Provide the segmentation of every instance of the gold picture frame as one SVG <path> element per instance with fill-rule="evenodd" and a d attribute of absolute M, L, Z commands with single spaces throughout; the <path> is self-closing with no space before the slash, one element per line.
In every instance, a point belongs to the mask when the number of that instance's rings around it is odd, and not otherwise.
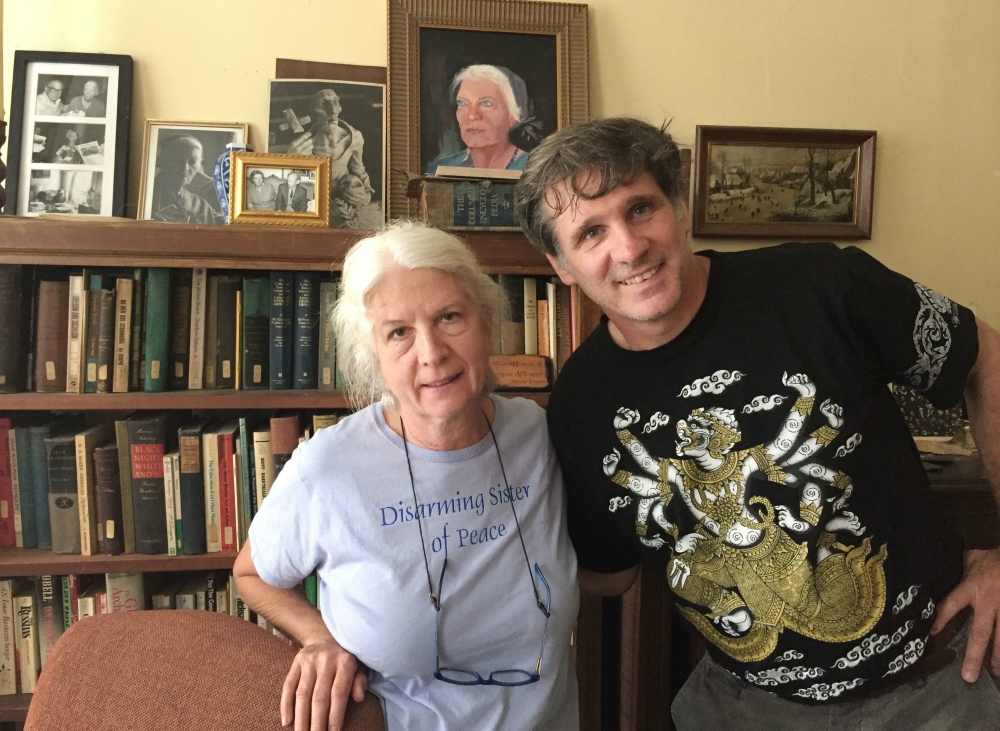
<path fill-rule="evenodd" d="M 199 223 L 225 224 L 214 182 L 213 173 L 216 160 L 226 149 L 226 143 L 244 143 L 248 142 L 249 128 L 248 123 L 224 122 L 202 122 L 147 119 L 145 125 L 137 218 L 143 220 L 168 220 Z M 202 147 L 201 175 L 195 174 L 195 179 L 184 185 L 189 192 L 204 199 L 212 210 L 214 221 L 200 220 L 186 220 L 191 217 L 180 207 L 171 215 L 157 215 L 156 206 L 157 193 L 156 162 L 163 144 L 171 137 L 194 137 Z"/>
<path fill-rule="evenodd" d="M 230 190 L 232 199 L 229 211 L 229 224 L 255 224 L 312 227 L 329 227 L 331 162 L 329 157 L 271 153 L 235 152 L 232 157 Z M 249 179 L 259 171 L 262 175 L 260 185 Z M 293 172 L 298 176 L 293 184 L 290 176 Z"/>
<path fill-rule="evenodd" d="M 587 5 L 516 0 L 389 0 L 388 19 L 389 60 L 388 65 L 389 142 L 388 153 L 388 211 L 390 217 L 415 216 L 415 202 L 406 197 L 407 174 L 422 173 L 433 155 L 430 144 L 461 146 L 456 123 L 435 139 L 430 136 L 435 124 L 448 124 L 444 108 L 448 84 L 456 71 L 472 64 L 496 65 L 521 76 L 536 118 L 541 121 L 541 136 L 563 127 L 589 119 L 588 17 Z M 422 64 L 429 72 L 421 77 Z"/>

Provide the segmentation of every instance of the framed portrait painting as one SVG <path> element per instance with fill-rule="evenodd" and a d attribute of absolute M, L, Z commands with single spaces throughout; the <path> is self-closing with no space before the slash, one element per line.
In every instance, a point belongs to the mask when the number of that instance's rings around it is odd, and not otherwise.
<path fill-rule="evenodd" d="M 121 55 L 26 51 L 15 51 L 9 134 L 6 214 L 37 215 L 42 212 L 125 216 L 133 58 Z"/>
<path fill-rule="evenodd" d="M 138 219 L 216 225 L 226 223 L 212 174 L 215 162 L 231 143 L 247 143 L 249 125 L 238 123 L 176 122 L 160 120 L 147 120 L 145 128 Z"/>
<path fill-rule="evenodd" d="M 588 83 L 588 28 L 587 5 L 497 0 L 458 3 L 447 8 L 434 0 L 389 0 L 389 169 L 390 173 L 389 216 L 413 215 L 405 194 L 407 173 L 436 174 L 470 168 L 482 169 L 485 178 L 494 170 L 522 170 L 528 154 L 544 137 L 560 128 L 589 118 Z"/>
<path fill-rule="evenodd" d="M 237 152 L 232 156 L 230 189 L 232 200 L 229 210 L 229 224 L 262 224 L 296 226 L 329 227 L 331 162 L 329 157 L 288 154 Z"/>
<path fill-rule="evenodd" d="M 712 126 L 698 126 L 696 134 L 696 176 L 692 227 L 694 236 L 842 238 L 871 239 L 876 131 Z"/>

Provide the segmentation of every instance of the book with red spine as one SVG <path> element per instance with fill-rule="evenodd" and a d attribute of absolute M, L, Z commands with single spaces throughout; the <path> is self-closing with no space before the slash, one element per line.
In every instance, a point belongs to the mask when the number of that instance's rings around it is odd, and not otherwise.
<path fill-rule="evenodd" d="M 219 521 L 222 552 L 237 553 L 237 528 L 236 477 L 234 470 L 234 440 L 239 428 L 238 422 L 228 422 L 217 431 L 218 445 Z"/>

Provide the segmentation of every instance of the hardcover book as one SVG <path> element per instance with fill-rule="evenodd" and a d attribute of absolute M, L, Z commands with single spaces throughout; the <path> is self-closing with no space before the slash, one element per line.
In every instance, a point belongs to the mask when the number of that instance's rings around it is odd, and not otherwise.
<path fill-rule="evenodd" d="M 146 286 L 144 361 L 145 365 L 144 388 L 145 392 L 160 392 L 165 390 L 167 381 L 168 344 L 169 336 L 170 274 L 170 269 L 152 267 L 148 270 Z"/>
<path fill-rule="evenodd" d="M 112 391 L 115 344 L 116 318 L 116 295 L 114 291 L 103 289 L 99 291 L 99 330 L 97 354 L 97 376 L 96 389 L 97 393 L 107 393 Z"/>
<path fill-rule="evenodd" d="M 20 693 L 34 693 L 40 669 L 40 655 L 36 604 L 33 585 L 29 582 L 25 582 L 20 591 L 16 592 L 13 601 L 13 607 L 16 620 L 16 638 L 15 649 L 19 671 Z"/>
<path fill-rule="evenodd" d="M 132 573 L 105 573 L 105 589 L 107 593 L 107 600 L 109 613 L 135 611 L 141 611 L 146 609 L 144 578 L 142 573 L 130 572 Z"/>
<path fill-rule="evenodd" d="M 16 528 L 14 516 L 14 497 L 9 450 L 7 446 L 9 439 L 8 435 L 11 425 L 9 418 L 0 418 L 0 546 L 16 547 Z"/>
<path fill-rule="evenodd" d="M 117 442 L 111 442 L 103 446 L 94 449 L 93 456 L 96 487 L 98 520 L 97 524 L 98 536 L 103 539 L 100 552 L 111 555 L 118 555 L 125 553 L 123 518 L 122 495 L 120 477 L 120 463 Z"/>
<path fill-rule="evenodd" d="M 169 389 L 174 390 L 182 390 L 188 388 L 189 376 L 188 372 L 189 358 L 191 317 L 192 271 L 187 269 L 178 269 L 173 272 L 173 280 L 171 285 L 170 330 L 170 346 Z"/>
<path fill-rule="evenodd" d="M 216 366 L 218 351 L 218 313 L 219 275 L 208 276 L 208 284 L 206 305 L 204 363 L 203 387 L 207 389 L 215 389 L 217 385 L 217 375 Z"/>
<path fill-rule="evenodd" d="M 14 264 L 0 264 L 0 343 L 5 344 L 0 350 L 0 393 L 20 391 L 24 385 L 24 368 L 25 354 L 23 349 L 22 326 L 22 266 Z"/>
<path fill-rule="evenodd" d="M 34 381 L 36 392 L 64 392 L 66 387 L 67 324 L 68 320 L 69 290 L 69 282 L 41 281 L 39 287 L 37 314 L 35 363 Z"/>
<path fill-rule="evenodd" d="M 39 614 L 38 618 L 40 661 L 40 668 L 44 668 L 45 663 L 50 651 L 64 631 L 63 616 L 62 587 L 60 577 L 49 575 L 41 575 L 39 579 Z"/>
<path fill-rule="evenodd" d="M 75 433 L 48 436 L 45 441 L 49 489 L 49 513 L 53 552 L 61 554 L 77 554 L 81 553 L 79 509 L 77 501 L 77 479 Z"/>
<path fill-rule="evenodd" d="M 217 347 L 215 377 L 215 387 L 221 389 L 235 389 L 236 361 L 237 296 L 242 281 L 240 277 L 233 275 L 219 276 L 218 283 L 217 306 Z"/>
<path fill-rule="evenodd" d="M 98 376 L 98 357 L 101 323 L 101 279 L 99 275 L 89 276 L 85 275 L 83 280 L 91 279 L 96 286 L 90 286 L 85 292 L 85 305 L 86 323 L 84 332 L 82 333 L 84 350 L 84 362 L 83 385 L 85 393 L 96 393 Z"/>
<path fill-rule="evenodd" d="M 38 548 L 36 508 L 36 496 L 33 480 L 30 431 L 28 427 L 10 428 L 8 440 L 10 469 L 14 493 L 17 497 L 16 503 L 15 520 L 20 516 L 21 545 L 25 548 Z"/>
<path fill-rule="evenodd" d="M 319 337 L 318 387 L 322 390 L 331 390 L 336 388 L 336 343 L 332 317 L 338 294 L 338 282 L 321 282 L 320 287 L 320 314 Z"/>
<path fill-rule="evenodd" d="M 270 274 L 270 306 L 269 339 L 270 344 L 269 363 L 270 388 L 275 390 L 292 388 L 294 298 L 293 300 L 294 278 L 293 272 L 273 271 Z"/>
<path fill-rule="evenodd" d="M 419 214 L 422 221 L 438 228 L 470 230 L 484 229 L 491 230 L 521 230 L 514 214 L 513 197 L 515 182 L 503 182 L 487 180 L 452 180 L 436 178 L 420 178 L 413 181 L 419 188 L 418 198 Z"/>
<path fill-rule="evenodd" d="M 68 333 L 67 354 L 67 377 L 66 392 L 71 393 L 82 393 L 85 363 L 84 340 L 87 294 L 83 275 L 74 275 L 69 277 Z M 0 292 L 2 292 L 2 283 L 0 283 Z"/>
<path fill-rule="evenodd" d="M 135 553 L 135 537 L 134 516 L 132 500 L 131 469 L 131 461 L 127 420 L 115 420 L 115 429 L 116 443 L 119 462 L 119 478 L 122 509 L 122 529 L 124 545 L 124 552 L 128 554 Z"/>
<path fill-rule="evenodd" d="M 272 450 L 274 479 L 276 479 L 281 470 L 290 458 L 299 441 L 298 415 L 277 416 L 270 419 L 271 452 Z"/>
<path fill-rule="evenodd" d="M 133 271 L 133 279 L 131 327 L 129 374 L 129 390 L 136 391 L 143 389 L 144 381 L 143 345 L 145 322 L 145 269 L 138 268 Z"/>
<path fill-rule="evenodd" d="M 207 423 L 203 418 L 184 425 L 179 429 L 180 475 L 180 495 L 181 513 L 183 517 L 181 543 L 186 554 L 200 554 L 206 552 L 205 509 L 205 484 L 202 472 L 202 433 Z"/>
<path fill-rule="evenodd" d="M 203 268 L 194 268 L 192 272 L 190 314 L 188 389 L 199 390 L 203 388 L 206 324 L 206 308 L 208 291 L 207 270 Z"/>
<path fill-rule="evenodd" d="M 268 276 L 243 277 L 242 356 L 242 388 L 247 389 L 268 389 L 270 385 L 269 367 L 270 363 L 270 343 L 269 339 L 270 319 L 270 282 Z"/>
<path fill-rule="evenodd" d="M 17 625 L 13 605 L 13 582 L 9 579 L 2 579 L 0 583 L 0 696 L 17 694 L 16 647 L 16 629 Z"/>
<path fill-rule="evenodd" d="M 134 281 L 129 278 L 118 278 L 116 282 L 116 314 L 114 355 L 112 389 L 116 393 L 123 393 L 129 390 L 131 350 L 133 295 Z"/>
<path fill-rule="evenodd" d="M 295 304 L 293 354 L 293 389 L 317 389 L 319 305 L 318 276 L 315 272 L 296 272 L 294 276 L 294 290 Z"/>
<path fill-rule="evenodd" d="M 167 554 L 166 510 L 164 489 L 163 458 L 167 445 L 167 414 L 161 413 L 156 415 L 132 417 L 128 421 L 128 432 L 131 463 L 131 480 L 136 552 L 142 554 Z"/>
<path fill-rule="evenodd" d="M 114 426 L 109 422 L 91 427 L 75 435 L 75 453 L 77 477 L 77 499 L 80 527 L 80 546 L 82 555 L 89 556 L 102 551 L 97 528 L 97 494 L 93 458 L 93 453 L 97 446 L 106 443 L 114 437 Z"/>

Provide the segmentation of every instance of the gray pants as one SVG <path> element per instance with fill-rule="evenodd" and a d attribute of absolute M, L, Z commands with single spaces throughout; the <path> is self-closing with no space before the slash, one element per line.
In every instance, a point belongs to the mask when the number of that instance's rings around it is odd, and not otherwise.
<path fill-rule="evenodd" d="M 903 685 L 877 698 L 823 706 L 810 706 L 789 701 L 754 686 L 718 666 L 706 654 L 674 700 L 671 711 L 677 731 L 1000 731 L 1000 691 L 985 666 L 976 683 L 970 685 L 961 678 L 960 672 L 969 624 L 951 643 L 958 655 L 955 662 L 926 678 Z"/>

